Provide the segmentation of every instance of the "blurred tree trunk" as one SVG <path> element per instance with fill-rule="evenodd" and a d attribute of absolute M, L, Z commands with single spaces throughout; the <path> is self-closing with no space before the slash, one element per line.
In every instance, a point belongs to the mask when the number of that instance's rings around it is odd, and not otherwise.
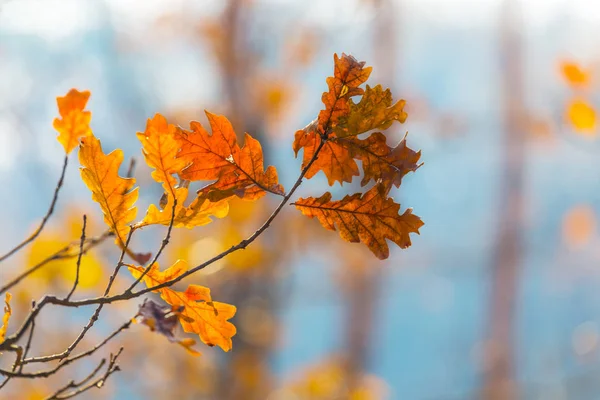
<path fill-rule="evenodd" d="M 381 290 L 381 285 L 384 280 L 385 266 L 376 263 L 375 265 L 347 266 L 351 270 L 350 281 L 347 288 L 348 304 L 347 312 L 346 363 L 347 386 L 351 391 L 354 386 L 360 384 L 360 377 L 365 373 L 369 359 L 370 347 L 373 342 L 373 336 Z M 393 88 L 398 67 L 396 63 L 398 35 L 396 28 L 398 24 L 394 2 L 389 0 L 374 0 L 373 4 L 376 14 L 373 23 L 374 64 L 380 81 Z M 370 253 L 367 258 L 359 259 L 358 263 L 372 263 Z"/>
<path fill-rule="evenodd" d="M 483 398 L 493 400 L 509 400 L 518 397 L 516 383 L 513 339 L 515 332 L 516 301 L 518 294 L 519 270 L 522 259 L 522 230 L 524 210 L 523 191 L 525 144 L 526 140 L 521 122 L 524 107 L 523 92 L 523 70 L 521 28 L 519 10 L 517 0 L 504 0 L 500 24 L 500 47 L 502 67 L 501 86 L 502 105 L 504 116 L 504 137 L 502 163 L 503 173 L 499 195 L 500 203 L 497 240 L 492 267 L 492 283 L 486 356 L 487 365 L 485 373 Z"/>

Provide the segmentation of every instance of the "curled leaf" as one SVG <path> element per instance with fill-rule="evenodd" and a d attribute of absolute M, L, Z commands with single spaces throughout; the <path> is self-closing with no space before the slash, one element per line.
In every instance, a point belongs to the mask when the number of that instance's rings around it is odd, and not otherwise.
<path fill-rule="evenodd" d="M 91 119 L 91 112 L 84 110 L 90 95 L 89 91 L 80 92 L 76 89 L 72 89 L 63 97 L 57 97 L 57 101 L 59 112 L 61 118 L 56 118 L 53 122 L 54 127 L 59 133 L 57 139 L 63 146 L 68 155 L 73 149 L 79 145 L 79 139 L 93 134 L 89 126 Z"/>
<path fill-rule="evenodd" d="M 409 233 L 419 233 L 419 228 L 424 225 L 420 218 L 412 213 L 412 209 L 407 209 L 403 214 L 399 214 L 400 205 L 394 202 L 392 198 L 386 198 L 387 190 L 381 185 L 377 185 L 363 194 L 349 195 L 338 201 L 331 201 L 331 193 L 327 192 L 319 198 L 298 199 L 294 204 L 303 214 L 311 218 L 316 217 L 324 228 L 335 231 L 337 227 L 342 238 L 349 242 L 363 242 L 380 259 L 386 259 L 389 255 L 389 249 L 385 239 L 389 239 L 402 248 L 408 248 L 411 244 Z"/>
<path fill-rule="evenodd" d="M 163 335 L 171 342 L 180 344 L 183 347 L 191 354 L 196 356 L 201 354 L 192 348 L 195 343 L 195 341 L 191 339 L 180 339 L 176 338 L 174 331 L 179 321 L 178 312 L 171 307 L 162 306 L 151 300 L 147 300 L 140 306 L 138 314 L 141 323 L 149 327 L 151 331 L 157 332 Z"/>
<path fill-rule="evenodd" d="M 198 285 L 190 285 L 185 292 L 175 291 L 169 287 L 162 288 L 157 290 L 162 299 L 179 311 L 179 320 L 185 332 L 198 334 L 202 342 L 210 346 L 218 345 L 225 351 L 229 351 L 232 347 L 231 338 L 237 333 L 234 325 L 227 321 L 235 315 L 236 307 L 228 304 L 212 301 L 209 289 Z M 184 261 L 179 260 L 165 271 L 161 271 L 157 263 L 153 264 L 142 280 L 148 287 L 152 287 L 171 280 L 183 274 L 188 268 Z M 136 279 L 144 272 L 144 268 L 137 266 L 129 265 L 129 270 Z"/>

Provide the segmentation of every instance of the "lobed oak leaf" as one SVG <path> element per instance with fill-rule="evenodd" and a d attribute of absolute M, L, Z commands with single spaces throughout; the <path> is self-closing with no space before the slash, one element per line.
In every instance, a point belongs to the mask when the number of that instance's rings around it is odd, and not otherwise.
<path fill-rule="evenodd" d="M 174 331 L 179 320 L 178 311 L 170 307 L 161 306 L 152 300 L 146 300 L 140 307 L 137 315 L 140 319 L 141 323 L 149 327 L 151 331 L 155 331 L 163 335 L 171 342 L 176 343 L 182 346 L 191 354 L 196 356 L 201 354 L 191 347 L 196 343 L 193 339 L 179 339 L 175 337 Z"/>
<path fill-rule="evenodd" d="M 407 172 L 416 170 L 420 154 L 408 148 L 405 140 L 393 148 L 387 145 L 385 136 L 380 132 L 375 132 L 365 139 L 359 139 L 357 136 L 376 129 L 386 130 L 395 122 L 404 123 L 408 115 L 404 112 L 405 100 L 400 100 L 393 104 L 391 91 L 378 85 L 373 88 L 367 85 L 365 90 L 359 87 L 369 76 L 371 68 L 364 68 L 364 62 L 358 62 L 353 57 L 343 54 L 341 58 L 334 56 L 335 76 L 328 78 L 329 91 L 322 96 L 326 108 L 320 112 L 319 117 L 305 128 L 296 132 L 293 147 L 296 157 L 300 149 L 304 149 L 302 168 L 306 167 L 313 158 L 322 141 L 326 141 L 305 176 L 310 179 L 320 171 L 324 172 L 330 186 L 337 182 L 352 182 L 353 177 L 361 174 L 356 160 L 361 160 L 364 174 L 361 184 L 365 185 L 371 180 L 384 182 L 386 187 L 399 186 L 402 178 Z M 356 104 L 351 97 L 362 94 L 361 100 Z"/>
<path fill-rule="evenodd" d="M 160 224 L 169 226 L 173 216 L 173 226 L 191 228 L 212 222 L 211 216 L 221 218 L 226 216 L 229 208 L 227 202 L 211 201 L 203 197 L 198 196 L 189 207 L 185 206 L 188 195 L 188 187 L 177 187 L 177 180 L 174 175 L 179 174 L 188 164 L 184 159 L 176 157 L 179 150 L 179 145 L 175 138 L 179 128 L 170 123 L 160 114 L 156 114 L 152 119 L 148 119 L 145 131 L 136 133 L 142 144 L 142 150 L 147 164 L 154 169 L 152 176 L 155 181 L 163 184 L 166 202 L 159 208 L 154 205 L 150 205 L 144 218 L 136 227 L 140 227 L 153 224 Z"/>
<path fill-rule="evenodd" d="M 227 321 L 235 315 L 236 307 L 229 304 L 211 301 L 210 289 L 196 285 L 190 285 L 186 291 L 182 292 L 167 287 L 156 290 L 164 301 L 179 310 L 179 320 L 185 332 L 198 334 L 201 340 L 209 346 L 217 345 L 225 351 L 229 351 L 232 347 L 231 337 L 237 333 L 234 325 Z M 187 262 L 179 260 L 165 271 L 160 271 L 158 264 L 156 263 L 149 267 L 150 269 L 143 278 L 144 282 L 149 288 L 171 280 L 183 274 L 187 269 Z M 136 279 L 144 272 L 144 268 L 137 266 L 129 265 L 129 270 Z"/>
<path fill-rule="evenodd" d="M 156 114 L 152 119 L 148 119 L 145 131 L 136 133 L 138 138 L 142 144 L 142 150 L 146 163 L 154 170 L 151 175 L 155 181 L 162 184 L 166 193 L 175 196 L 175 188 L 177 181 L 173 174 L 179 174 L 184 167 L 188 166 L 184 159 L 176 158 L 179 148 L 175 136 L 178 129 L 175 125 L 168 123 L 165 117 L 160 114 Z"/>
<path fill-rule="evenodd" d="M 300 199 L 293 204 L 305 215 L 312 218 L 316 217 L 324 228 L 335 231 L 337 227 L 342 238 L 349 242 L 363 242 L 380 259 L 386 259 L 389 255 L 389 249 L 385 239 L 389 239 L 402 248 L 408 248 L 411 244 L 409 233 L 419 233 L 419 228 L 424 225 L 420 218 L 412 213 L 412 209 L 407 209 L 403 214 L 399 214 L 400 205 L 394 202 L 392 198 L 386 198 L 387 189 L 383 185 L 378 184 L 362 195 L 360 193 L 346 196 L 341 200 L 331 201 L 331 193 L 327 192 L 319 198 L 312 198 Z"/>
<path fill-rule="evenodd" d="M 350 105 L 347 114 L 341 117 L 339 123 L 334 129 L 336 137 L 340 138 L 348 136 L 355 136 L 376 129 L 384 130 L 389 128 L 395 120 L 401 123 L 405 122 L 408 115 L 403 109 L 406 103 L 404 99 L 392 104 L 392 92 L 388 89 L 383 90 L 382 86 L 378 85 L 373 88 L 366 84 L 366 89 L 359 103 L 355 104 L 350 98 Z"/>
<path fill-rule="evenodd" d="M 136 218 L 137 209 L 134 205 L 138 197 L 138 187 L 134 188 L 135 178 L 123 178 L 118 175 L 118 170 L 124 158 L 122 150 L 118 149 L 108 154 L 103 153 L 100 141 L 92 135 L 81 140 L 81 144 L 79 152 L 79 160 L 82 167 L 80 172 L 83 180 L 92 193 L 92 199 L 99 204 L 104 215 L 104 221 L 115 235 L 115 241 L 120 247 L 124 247 L 130 229 L 128 225 Z M 127 253 L 135 260 L 140 263 L 145 263 L 150 258 L 150 254 L 133 253 L 128 248 Z"/>
<path fill-rule="evenodd" d="M 401 184 L 402 179 L 407 173 L 416 171 L 423 163 L 419 163 L 421 151 L 416 152 L 408 147 L 406 143 L 406 136 L 393 148 L 388 146 L 386 142 L 386 137 L 380 132 L 375 132 L 366 139 L 362 140 L 357 138 L 350 137 L 338 139 L 337 142 L 341 143 L 344 147 L 348 148 L 354 158 L 362 161 L 362 166 L 364 174 L 360 186 L 364 186 L 372 180 L 376 182 L 380 180 L 387 186 L 395 185 L 398 188 Z"/>
<path fill-rule="evenodd" d="M 216 201 L 235 195 L 243 199 L 252 200 L 258 199 L 268 192 L 280 195 L 284 195 L 284 189 L 279 183 L 276 169 L 270 165 L 265 171 L 261 145 L 257 140 L 246 134 L 244 147 L 240 148 L 238 144 L 236 135 L 230 122 L 223 116 L 218 115 L 205 111 L 211 127 L 212 134 L 208 133 L 200 123 L 194 121 L 190 123 L 190 131 L 180 130 L 175 135 L 181 149 L 177 156 L 190 165 L 181 171 L 180 176 L 184 179 L 192 181 L 203 180 L 217 180 L 201 190 L 199 194 L 217 193 L 208 198 Z"/>
<path fill-rule="evenodd" d="M 12 296 L 11 294 L 7 292 L 5 296 L 5 300 L 4 313 L 2 320 L 2 326 L 0 326 L 0 343 L 4 342 L 10 318 L 12 314 L 12 310 L 10 304 L 10 303 Z"/>
<path fill-rule="evenodd" d="M 67 155 L 79 144 L 79 140 L 84 137 L 91 136 L 92 132 L 89 125 L 91 120 L 91 112 L 84 110 L 90 95 L 89 91 L 80 92 L 76 89 L 72 89 L 63 97 L 57 97 L 57 103 L 61 119 L 57 118 L 53 120 L 53 126 L 59 133 L 57 139 L 63 146 Z"/>

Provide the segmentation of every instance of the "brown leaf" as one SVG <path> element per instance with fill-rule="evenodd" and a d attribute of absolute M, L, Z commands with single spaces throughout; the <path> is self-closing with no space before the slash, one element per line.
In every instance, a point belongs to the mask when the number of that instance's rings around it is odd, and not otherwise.
<path fill-rule="evenodd" d="M 163 335 L 171 342 L 180 344 L 183 347 L 191 354 L 196 356 L 201 354 L 191 347 L 195 344 L 195 341 L 191 339 L 177 339 L 174 332 L 179 320 L 179 312 L 171 307 L 162 306 L 151 300 L 147 300 L 141 305 L 140 305 L 137 317 L 139 317 L 141 323 L 149 327 L 151 331 L 155 331 Z"/>
<path fill-rule="evenodd" d="M 380 84 L 372 88 L 367 85 L 365 90 L 359 87 L 369 76 L 371 68 L 364 68 L 364 62 L 358 62 L 353 57 L 343 54 L 341 58 L 334 56 L 335 76 L 328 78 L 329 92 L 324 93 L 323 98 L 325 109 L 320 112 L 319 117 L 305 128 L 296 132 L 293 148 L 297 156 L 300 149 L 304 149 L 302 168 L 306 167 L 313 158 L 322 141 L 326 141 L 316 159 L 308 170 L 305 176 L 310 179 L 320 171 L 324 172 L 330 186 L 337 182 L 351 182 L 354 176 L 361 175 L 356 160 L 362 161 L 364 175 L 361 183 L 364 187 L 370 180 L 383 181 L 386 187 L 399 186 L 402 178 L 407 172 L 416 170 L 420 154 L 408 148 L 405 140 L 393 148 L 387 145 L 385 136 L 379 131 L 364 139 L 360 139 L 356 136 L 378 129 L 383 130 L 390 128 L 394 121 L 405 122 L 407 115 L 404 111 L 405 100 L 401 100 L 394 103 L 389 89 L 383 89 Z M 356 104 L 351 97 L 362 94 L 361 100 Z"/>
<path fill-rule="evenodd" d="M 408 248 L 411 244 L 409 233 L 419 233 L 419 228 L 424 225 L 420 218 L 413 214 L 411 209 L 407 209 L 403 214 L 399 214 L 400 205 L 394 202 L 392 198 L 386 198 L 386 189 L 381 185 L 377 185 L 363 194 L 349 195 L 338 201 L 331 201 L 331 193 L 327 192 L 319 198 L 300 199 L 293 204 L 305 215 L 311 217 L 316 217 L 324 228 L 335 231 L 337 227 L 342 238 L 349 242 L 363 242 L 380 259 L 386 259 L 389 255 L 389 249 L 385 239 L 389 239 L 402 248 Z"/>

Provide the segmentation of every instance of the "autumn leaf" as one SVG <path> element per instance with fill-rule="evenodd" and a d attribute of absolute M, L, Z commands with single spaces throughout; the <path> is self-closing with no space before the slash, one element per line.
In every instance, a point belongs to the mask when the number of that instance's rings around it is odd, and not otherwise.
<path fill-rule="evenodd" d="M 573 86 L 588 86 L 590 81 L 590 73 L 584 70 L 577 64 L 573 62 L 563 62 L 561 65 L 561 71 L 563 76 L 568 83 Z"/>
<path fill-rule="evenodd" d="M 327 192 L 319 198 L 298 199 L 294 204 L 303 214 L 312 218 L 316 217 L 324 228 L 335 231 L 337 227 L 342 238 L 349 242 L 363 242 L 380 259 L 386 259 L 389 255 L 389 249 L 385 239 L 389 239 L 402 248 L 408 248 L 411 244 L 409 233 L 419 233 L 419 228 L 424 225 L 420 218 L 413 214 L 411 209 L 407 209 L 403 214 L 399 214 L 400 205 L 394 202 L 392 198 L 386 198 L 386 189 L 381 185 L 377 185 L 363 194 L 349 195 L 338 201 L 331 201 L 331 193 Z"/>
<path fill-rule="evenodd" d="M 141 323 L 149 327 L 151 331 L 155 331 L 163 335 L 171 342 L 176 343 L 182 346 L 191 354 L 196 356 L 201 354 L 192 348 L 195 343 L 195 341 L 191 339 L 179 339 L 175 337 L 174 330 L 176 327 L 179 320 L 179 312 L 171 307 L 164 307 L 151 300 L 147 300 L 140 306 L 137 317 L 139 317 Z"/>
<path fill-rule="evenodd" d="M 579 99 L 574 99 L 569 105 L 567 111 L 567 118 L 576 130 L 583 132 L 590 132 L 594 130 L 596 126 L 596 112 L 586 101 Z"/>
<path fill-rule="evenodd" d="M 7 292 L 5 296 L 5 300 L 4 313 L 2 320 L 2 325 L 0 328 L 0 343 L 4 342 L 5 339 L 8 326 L 9 320 L 12 314 L 12 310 L 10 304 L 10 303 L 12 296 L 11 294 Z"/>
<path fill-rule="evenodd" d="M 91 112 L 84 110 L 90 95 L 89 91 L 80 92 L 76 89 L 72 89 L 63 97 L 57 97 L 57 101 L 59 112 L 61 119 L 58 118 L 54 119 L 53 126 L 59 133 L 57 139 L 63 146 L 68 155 L 73 149 L 79 145 L 79 139 L 92 135 L 92 132 L 89 126 L 91 118 Z"/>
<path fill-rule="evenodd" d="M 348 137 L 337 140 L 348 148 L 353 158 L 361 160 L 364 174 L 360 186 L 364 186 L 372 180 L 376 182 L 380 180 L 388 187 L 392 185 L 399 187 L 403 178 L 407 173 L 416 171 L 423 163 L 419 163 L 421 151 L 416 152 L 408 147 L 406 143 L 406 136 L 393 148 L 388 146 L 386 142 L 386 137 L 380 132 L 375 132 L 366 139 L 362 140 L 357 138 L 352 138 Z"/>
<path fill-rule="evenodd" d="M 160 208 L 154 205 L 150 205 L 144 218 L 136 227 L 140 227 L 152 224 L 170 225 L 172 218 L 174 227 L 184 227 L 191 228 L 207 224 L 212 221 L 211 216 L 221 218 L 227 215 L 230 205 L 225 201 L 210 202 L 206 197 L 198 196 L 188 207 L 184 206 L 188 196 L 188 187 L 177 187 L 177 180 L 174 175 L 179 174 L 188 164 L 183 158 L 175 158 L 179 150 L 179 146 L 175 138 L 178 128 L 174 125 L 168 124 L 166 119 L 160 114 L 156 114 L 153 118 L 148 120 L 146 130 L 142 133 L 138 131 L 137 135 L 142 144 L 142 150 L 147 164 L 154 169 L 151 176 L 155 181 L 162 184 L 167 200 L 165 206 Z"/>
<path fill-rule="evenodd" d="M 248 134 L 245 135 L 245 144 L 241 149 L 238 144 L 236 135 L 230 122 L 223 116 L 213 114 L 207 111 L 206 114 L 213 133 L 209 134 L 199 122 L 191 121 L 190 126 L 191 131 L 179 130 L 176 135 L 176 139 L 181 149 L 177 157 L 189 164 L 180 174 L 181 178 L 192 181 L 203 180 L 217 180 L 203 189 L 199 193 L 206 194 L 211 201 L 217 201 L 235 195 L 246 200 L 256 200 L 268 192 L 280 195 L 284 195 L 284 189 L 278 182 L 277 170 L 272 166 L 264 169 L 263 153 L 260 143 Z"/>
<path fill-rule="evenodd" d="M 367 85 L 365 91 L 359 86 L 366 81 L 371 71 L 371 67 L 365 68 L 363 62 L 359 62 L 351 56 L 343 54 L 341 58 L 334 56 L 335 76 L 328 78 L 329 92 L 324 93 L 322 97 L 325 109 L 320 112 L 319 117 L 305 128 L 296 132 L 293 147 L 295 154 L 304 149 L 302 168 L 306 167 L 313 158 L 322 141 L 326 141 L 317 158 L 308 170 L 305 176 L 310 179 L 320 171 L 324 172 L 330 186 L 337 182 L 351 182 L 354 176 L 361 175 L 356 160 L 362 161 L 364 176 L 362 182 L 363 186 L 371 180 L 383 180 L 389 188 L 392 184 L 399 186 L 401 179 L 407 172 L 417 170 L 419 154 L 406 147 L 405 139 L 399 146 L 392 148 L 386 144 L 386 137 L 380 132 L 375 132 L 365 139 L 358 138 L 359 135 L 375 130 L 386 130 L 395 122 L 404 123 L 408 115 L 404 112 L 405 100 L 393 102 L 391 91 L 378 85 L 372 88 Z M 361 100 L 356 104 L 351 97 L 361 95 Z"/>
<path fill-rule="evenodd" d="M 82 179 L 92 193 L 92 199 L 99 204 L 104 215 L 104 220 L 116 237 L 115 241 L 120 247 L 124 247 L 130 229 L 128 225 L 136 218 L 137 209 L 134 205 L 138 197 L 138 188 L 134 188 L 135 178 L 122 178 L 117 174 L 124 157 L 122 150 L 118 149 L 108 154 L 103 153 L 100 141 L 92 135 L 81 141 L 81 146 L 79 152 L 79 159 L 82 166 L 81 171 Z M 150 254 L 137 254 L 128 250 L 128 254 L 139 263 L 145 263 L 149 258 Z"/>
<path fill-rule="evenodd" d="M 177 309 L 181 308 L 179 320 L 185 332 L 198 334 L 201 340 L 209 346 L 217 345 L 225 351 L 229 351 L 232 347 L 231 337 L 236 334 L 236 327 L 227 321 L 235 315 L 236 307 L 225 303 L 213 302 L 208 288 L 197 285 L 189 285 L 184 292 L 176 291 L 168 287 L 162 288 L 157 290 L 163 300 Z M 171 280 L 187 271 L 187 262 L 179 260 L 165 271 L 161 271 L 157 263 L 153 264 L 142 280 L 149 288 Z M 133 276 L 138 279 L 144 271 L 143 267 L 128 265 L 129 269 Z"/>

